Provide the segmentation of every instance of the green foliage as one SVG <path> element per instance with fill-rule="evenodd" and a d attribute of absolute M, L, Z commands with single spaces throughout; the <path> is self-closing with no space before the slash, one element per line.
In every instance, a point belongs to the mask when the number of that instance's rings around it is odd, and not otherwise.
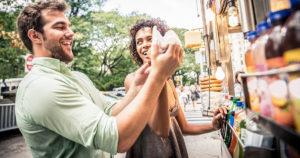
<path fill-rule="evenodd" d="M 138 14 L 134 12 L 124 16 L 115 11 L 107 12 L 101 11 L 101 8 L 107 0 L 69 0 L 65 1 L 70 5 L 70 10 L 68 16 L 72 24 L 72 28 L 75 33 L 75 38 L 73 44 L 73 50 L 74 58 L 71 69 L 87 74 L 99 90 L 111 90 L 112 88 L 124 86 L 124 81 L 126 76 L 138 68 L 135 63 L 131 60 L 128 47 L 129 43 L 129 29 L 134 24 L 137 19 L 149 17 L 144 14 Z M 17 31 L 15 24 L 19 12 L 22 7 L 35 0 L 21 0 L 17 2 L 12 0 L 6 0 L 0 2 L 4 7 L 0 7 L 0 78 L 11 78 L 24 76 L 24 60 L 23 56 L 29 52 L 25 49 L 16 33 Z M 184 48 L 185 52 L 185 58 L 181 66 L 174 74 L 183 74 L 183 78 L 184 84 L 191 84 L 195 82 L 196 78 L 190 75 L 192 71 L 196 73 L 200 71 L 199 65 L 191 64 L 195 62 L 194 55 L 194 51 Z M 184 42 L 184 33 L 187 29 L 172 28 L 178 34 L 183 44 Z"/>
<path fill-rule="evenodd" d="M 20 77 L 24 76 L 24 58 L 21 56 L 26 54 L 27 52 L 24 48 L 22 43 L 17 35 L 15 22 L 18 14 L 18 12 L 11 12 L 13 13 L 8 12 L 0 11 L 0 69 L 0 79 L 13 78 Z"/>
<path fill-rule="evenodd" d="M 80 17 L 72 17 L 70 18 L 73 25 L 73 31 L 78 32 L 77 36 L 79 36 L 74 42 L 73 51 L 75 58 L 72 66 L 73 70 L 81 71 L 89 76 L 95 84 L 98 89 L 105 90 L 110 90 L 115 87 L 119 87 L 124 86 L 124 81 L 127 74 L 134 71 L 137 68 L 131 59 L 128 48 L 129 40 L 128 36 L 130 27 L 133 25 L 138 18 L 145 17 L 145 15 L 140 15 L 122 16 L 116 12 L 106 12 L 100 11 L 98 12 L 92 12 Z"/>
<path fill-rule="evenodd" d="M 196 64 L 195 61 L 195 51 L 184 47 L 184 33 L 189 30 L 181 28 L 172 28 L 172 30 L 174 30 L 178 36 L 182 43 L 184 51 L 184 58 L 181 65 L 174 74 L 175 75 L 183 75 L 182 82 L 183 80 L 183 85 L 190 85 L 196 83 L 196 82 L 199 83 L 198 81 L 200 74 L 200 64 Z"/>

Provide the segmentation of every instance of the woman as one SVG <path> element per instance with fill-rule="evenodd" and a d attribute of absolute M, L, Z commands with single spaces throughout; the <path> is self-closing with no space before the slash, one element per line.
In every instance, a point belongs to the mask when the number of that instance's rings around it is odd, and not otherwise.
<path fill-rule="evenodd" d="M 197 88 L 195 85 L 192 85 L 190 89 L 191 89 L 191 97 L 193 108 L 194 112 L 195 110 L 195 106 L 197 101 L 200 97 L 198 93 Z"/>
<path fill-rule="evenodd" d="M 152 116 L 145 128 L 132 147 L 127 153 L 126 157 L 147 158 L 151 157 L 156 158 L 174 157 L 175 158 L 184 157 L 182 158 L 188 157 L 182 133 L 183 134 L 199 134 L 208 132 L 219 129 L 227 112 L 227 108 L 223 107 L 216 110 L 212 123 L 213 124 L 197 125 L 192 125 L 188 124 L 180 107 L 175 87 L 171 80 L 167 80 L 158 100 L 158 104 L 152 114 Z M 152 28 L 157 25 L 157 30 L 163 35 L 168 31 L 167 27 L 162 21 L 155 19 L 150 19 L 148 20 L 138 20 L 135 25 L 131 28 L 130 32 L 131 42 L 129 47 L 131 55 L 134 61 L 140 66 L 146 63 L 151 63 L 151 59 L 147 55 L 148 50 L 150 49 L 152 41 Z M 127 91 L 130 86 L 132 79 L 135 75 L 135 73 L 130 73 L 125 80 L 125 87 Z M 180 46 L 178 49 L 182 49 Z"/>
<path fill-rule="evenodd" d="M 184 107 L 184 111 L 186 111 L 186 106 L 188 102 L 188 95 L 185 93 L 184 86 L 181 86 L 180 89 L 180 93 L 176 95 L 179 96 L 179 101 L 180 105 L 183 105 Z"/>

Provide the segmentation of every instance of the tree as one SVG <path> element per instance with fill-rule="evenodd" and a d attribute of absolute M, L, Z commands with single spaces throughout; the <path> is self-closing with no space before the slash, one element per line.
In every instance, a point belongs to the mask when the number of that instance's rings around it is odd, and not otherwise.
<path fill-rule="evenodd" d="M 181 41 L 183 45 L 184 53 L 184 58 L 181 65 L 176 71 L 174 74 L 175 75 L 182 75 L 183 77 L 183 84 L 186 85 L 190 85 L 195 83 L 199 83 L 200 69 L 200 65 L 195 63 L 195 51 L 191 49 L 185 48 L 184 43 L 184 33 L 189 30 L 181 28 L 172 28 L 176 33 Z"/>
<path fill-rule="evenodd" d="M 129 42 L 129 30 L 138 18 L 145 17 L 145 15 L 132 14 L 127 16 L 122 16 L 117 12 L 107 12 L 99 11 L 97 12 L 92 12 L 80 17 L 72 17 L 70 18 L 73 25 L 73 30 L 79 34 L 80 39 L 74 41 L 73 53 L 75 57 L 73 66 L 71 67 L 75 70 L 84 72 L 91 78 L 97 87 L 102 90 L 109 90 L 115 87 L 119 87 L 124 85 L 124 81 L 127 74 L 134 71 L 137 67 L 130 58 L 128 46 Z"/>
<path fill-rule="evenodd" d="M 70 7 L 69 15 L 70 17 L 75 16 L 81 16 L 86 14 L 92 11 L 100 11 L 102 6 L 104 5 L 107 0 L 66 0 Z"/>
<path fill-rule="evenodd" d="M 12 78 L 19 77 L 23 77 L 24 75 L 24 61 L 25 63 L 23 56 L 28 52 L 23 45 L 16 31 L 16 27 L 15 23 L 17 18 L 18 12 L 19 11 L 9 12 L 6 10 L 18 10 L 19 6 L 15 5 L 14 6 L 1 8 L 0 15 L 0 68 L 1 66 L 0 73 L 0 79 Z M 7 3 L 10 4 L 12 3 Z"/>

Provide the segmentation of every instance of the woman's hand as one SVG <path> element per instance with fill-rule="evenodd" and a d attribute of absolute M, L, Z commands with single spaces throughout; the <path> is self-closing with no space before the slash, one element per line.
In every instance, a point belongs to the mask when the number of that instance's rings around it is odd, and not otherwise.
<path fill-rule="evenodd" d="M 142 88 L 144 84 L 147 79 L 150 72 L 150 68 L 148 63 L 146 63 L 143 65 L 134 73 L 136 75 L 134 75 L 132 83 L 130 87 L 132 89 L 134 89 L 138 91 Z"/>
<path fill-rule="evenodd" d="M 212 123 L 212 126 L 215 130 L 220 129 L 226 118 L 227 113 L 229 110 L 230 109 L 226 106 L 222 106 L 220 107 L 214 111 Z"/>

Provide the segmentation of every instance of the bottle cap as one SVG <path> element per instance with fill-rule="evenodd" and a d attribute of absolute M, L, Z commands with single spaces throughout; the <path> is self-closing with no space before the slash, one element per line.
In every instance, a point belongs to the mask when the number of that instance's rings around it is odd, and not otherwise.
<path fill-rule="evenodd" d="M 242 102 L 242 108 L 246 109 L 245 104 L 246 103 Z"/>
<path fill-rule="evenodd" d="M 242 107 L 243 102 L 242 101 L 238 101 L 237 100 L 236 105 Z"/>
<path fill-rule="evenodd" d="M 239 98 L 237 98 L 233 97 L 233 103 L 235 103 L 241 99 Z"/>
<path fill-rule="evenodd" d="M 253 31 L 249 31 L 251 32 L 247 33 L 247 37 L 248 41 L 252 41 L 254 39 L 258 38 L 257 31 L 255 30 Z"/>
<path fill-rule="evenodd" d="M 274 12 L 270 12 L 269 15 L 269 19 L 271 24 L 275 24 L 273 23 L 275 22 L 282 19 L 288 18 L 291 14 L 291 10 L 289 9 L 285 9 L 283 10 L 276 11 Z"/>
<path fill-rule="evenodd" d="M 300 0 L 290 0 L 290 4 L 291 8 L 295 9 L 293 8 L 299 8 L 300 6 Z"/>
<path fill-rule="evenodd" d="M 264 32 L 269 29 L 270 29 L 270 26 L 267 21 L 263 21 L 257 24 L 257 33 L 260 34 Z"/>

